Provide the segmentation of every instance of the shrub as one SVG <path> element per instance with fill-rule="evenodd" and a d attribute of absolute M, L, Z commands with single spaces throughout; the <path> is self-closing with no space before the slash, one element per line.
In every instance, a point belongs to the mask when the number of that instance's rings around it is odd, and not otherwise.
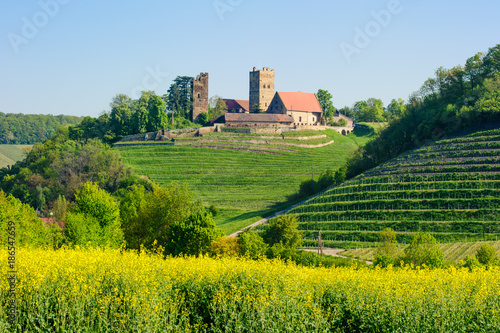
<path fill-rule="evenodd" d="M 468 269 L 471 270 L 474 268 L 481 267 L 481 263 L 478 261 L 476 257 L 466 256 L 464 261 L 465 261 L 464 267 L 470 268 Z"/>
<path fill-rule="evenodd" d="M 490 266 L 498 263 L 498 257 L 496 248 L 492 245 L 488 243 L 484 243 L 478 248 L 475 256 L 479 263 Z"/>
<path fill-rule="evenodd" d="M 166 236 L 166 253 L 176 256 L 181 254 L 188 255 L 197 255 L 206 254 L 210 252 L 210 246 L 213 241 L 219 238 L 223 235 L 223 231 L 216 227 L 211 213 L 210 213 L 203 209 L 189 216 L 188 218 L 181 222 L 172 223 L 169 227 Z"/>
<path fill-rule="evenodd" d="M 215 256 L 234 257 L 240 255 L 241 247 L 236 237 L 231 237 L 225 236 L 220 238 L 213 241 L 210 245 L 210 251 L 211 255 Z"/>
<path fill-rule="evenodd" d="M 252 259 L 257 259 L 263 257 L 268 249 L 268 245 L 264 241 L 262 237 L 254 231 L 249 230 L 239 234 L 239 238 L 238 239 L 240 247 L 240 255 L 248 257 Z"/>
<path fill-rule="evenodd" d="M 410 244 L 405 250 L 404 262 L 412 264 L 415 267 L 424 265 L 431 267 L 440 267 L 443 265 L 444 257 L 443 252 L 439 248 L 436 240 L 431 234 L 427 233 L 423 233 L 419 232 L 414 235 Z"/>
<path fill-rule="evenodd" d="M 34 210 L 29 205 L 21 203 L 22 202 L 11 195 L 6 194 L 0 190 L 0 245 L 7 245 L 9 228 L 10 227 L 9 222 L 13 221 L 15 224 L 16 242 L 16 246 L 27 245 L 44 245 L 50 243 L 50 236 L 47 229 L 42 222 L 37 216 Z"/>
<path fill-rule="evenodd" d="M 124 242 L 124 237 L 121 225 L 118 206 L 111 194 L 102 189 L 96 184 L 90 182 L 85 184 L 75 193 L 76 201 L 76 206 L 74 210 L 75 215 L 68 217 L 68 239 L 71 243 L 84 245 L 90 241 L 93 245 L 108 245 L 114 247 L 120 247 Z"/>
<path fill-rule="evenodd" d="M 298 230 L 298 222 L 295 216 L 282 216 L 277 218 L 272 219 L 263 233 L 262 237 L 267 244 L 272 247 L 274 244 L 281 243 L 284 247 L 292 249 L 296 249 L 302 245 L 302 241 L 303 233 Z"/>

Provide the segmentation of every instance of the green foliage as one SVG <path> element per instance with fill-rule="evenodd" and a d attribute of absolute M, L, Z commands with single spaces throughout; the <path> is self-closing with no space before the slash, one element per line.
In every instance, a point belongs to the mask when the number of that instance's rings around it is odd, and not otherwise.
<path fill-rule="evenodd" d="M 192 214 L 196 212 L 196 207 L 193 201 L 192 193 L 179 184 L 172 183 L 163 187 L 156 187 L 151 191 L 147 192 L 143 187 L 130 187 L 120 202 L 122 223 L 126 241 L 129 248 L 140 249 L 141 244 L 147 248 L 151 248 L 154 242 L 165 248 L 167 246 L 169 229 L 172 224 L 182 225 L 187 218 Z"/>
<path fill-rule="evenodd" d="M 367 122 L 384 121 L 384 110 L 383 103 L 380 99 L 370 98 L 366 101 L 359 101 L 355 103 L 353 109 L 355 122 L 359 122 L 360 121 Z"/>
<path fill-rule="evenodd" d="M 268 249 L 268 245 L 264 241 L 262 237 L 257 233 L 250 230 L 244 232 L 239 234 L 238 238 L 240 246 L 240 255 L 243 256 L 248 257 L 252 259 L 258 259 L 263 257 Z"/>
<path fill-rule="evenodd" d="M 241 250 L 239 239 L 235 237 L 224 236 L 217 239 L 213 241 L 210 245 L 210 255 L 218 257 L 235 257 L 239 255 Z"/>
<path fill-rule="evenodd" d="M 423 233 L 419 232 L 414 235 L 410 244 L 404 251 L 404 259 L 405 263 L 409 263 L 415 267 L 425 265 L 429 267 L 441 267 L 443 264 L 443 252 L 439 248 L 436 240 L 431 234 L 427 233 Z"/>
<path fill-rule="evenodd" d="M 46 206 L 51 206 L 61 195 L 67 200 L 72 202 L 76 190 L 85 182 L 95 182 L 109 192 L 114 192 L 121 188 L 123 183 L 138 182 L 136 178 L 132 178 L 132 170 L 124 165 L 118 153 L 111 150 L 110 147 L 97 140 L 89 140 L 85 142 L 76 142 L 68 139 L 68 132 L 61 129 L 55 133 L 53 138 L 43 143 L 36 143 L 24 161 L 18 162 L 9 169 L 0 169 L 0 188 L 6 192 L 11 193 L 23 202 L 44 210 Z"/>
<path fill-rule="evenodd" d="M 298 230 L 298 223 L 296 218 L 291 216 L 280 216 L 271 220 L 264 231 L 262 237 L 266 243 L 271 247 L 276 244 L 280 244 L 285 248 L 294 250 L 301 246 L 302 242 L 302 232 Z"/>
<path fill-rule="evenodd" d="M 332 95 L 326 90 L 319 89 L 317 93 L 316 92 L 316 96 L 321 107 L 323 113 L 322 114 L 323 116 L 327 121 L 332 119 L 333 115 L 336 110 L 331 100 L 332 99 Z"/>
<path fill-rule="evenodd" d="M 498 264 L 499 259 L 498 257 L 497 250 L 495 247 L 488 243 L 484 243 L 478 248 L 475 256 L 479 263 L 483 265 L 487 265 L 489 266 Z"/>
<path fill-rule="evenodd" d="M 390 264 L 394 263 L 394 259 L 398 256 L 398 244 L 395 232 L 391 228 L 387 228 L 382 230 L 380 234 L 380 242 L 376 251 L 375 256 L 375 260 L 374 264 L 379 266 L 386 267 Z"/>
<path fill-rule="evenodd" d="M 114 247 L 120 247 L 124 242 L 124 238 L 120 220 L 119 209 L 117 204 L 112 196 L 96 184 L 92 183 L 85 183 L 75 194 L 76 201 L 75 214 L 69 217 L 69 230 L 73 230 L 68 235 L 68 240 L 74 244 L 84 245 L 89 241 L 94 245 L 108 245 Z M 88 237 L 84 234 L 88 232 Z"/>
<path fill-rule="evenodd" d="M 58 127 L 78 124 L 83 119 L 79 117 L 59 115 L 58 116 L 48 115 L 12 114 L 7 114 L 0 112 L 0 144 L 33 144 L 39 142 L 43 142 L 51 137 L 56 131 Z"/>
<path fill-rule="evenodd" d="M 334 173 L 331 169 L 327 169 L 322 171 L 317 181 L 311 179 L 303 181 L 300 185 L 297 195 L 300 198 L 306 197 L 322 191 L 335 184 L 342 183 L 345 179 L 346 166 L 343 166 Z"/>
<path fill-rule="evenodd" d="M 344 127 L 347 125 L 347 121 L 345 119 L 341 118 L 338 122 L 332 122 L 334 121 L 329 122 L 330 127 L 331 126 L 335 126 Z"/>
<path fill-rule="evenodd" d="M 212 242 L 224 235 L 223 231 L 215 226 L 211 213 L 205 210 L 200 210 L 182 221 L 177 221 L 170 224 L 166 233 L 166 242 L 165 247 L 166 253 L 176 256 L 179 255 L 200 255 L 210 253 Z"/>
<path fill-rule="evenodd" d="M 199 124 L 201 124 L 203 126 L 207 125 L 208 121 L 209 123 L 209 118 L 208 113 L 207 113 L 204 112 L 199 115 L 197 120 Z"/>
<path fill-rule="evenodd" d="M 41 219 L 38 218 L 34 210 L 28 205 L 22 203 L 11 195 L 9 195 L 0 190 L 0 245 L 6 249 L 9 241 L 9 235 L 12 236 L 9 232 L 9 227 L 13 227 L 15 238 L 15 246 L 33 245 L 38 246 L 51 244 L 51 239 L 49 231 L 44 225 Z M 10 220 L 14 222 L 14 225 L 9 224 Z M 54 232 L 61 231 L 56 227 L 57 228 Z"/>
<path fill-rule="evenodd" d="M 102 235 L 102 229 L 97 219 L 93 216 L 81 213 L 68 213 L 65 228 L 65 233 L 66 241 L 74 245 L 84 246 L 88 245 L 93 246 L 101 246 L 106 245 L 106 240 Z"/>
<path fill-rule="evenodd" d="M 464 267 L 470 268 L 468 269 L 470 270 L 474 270 L 472 269 L 476 268 L 483 266 L 481 264 L 475 256 L 473 257 L 467 255 L 464 260 L 465 262 Z"/>
<path fill-rule="evenodd" d="M 434 141 L 461 130 L 487 123 L 494 123 L 500 121 L 500 85 L 498 57 L 499 49 L 498 45 L 489 50 L 486 56 L 479 54 L 467 60 L 465 67 L 459 66 L 450 69 L 440 68 L 436 69 L 436 77 L 427 80 L 419 91 L 414 93 L 405 107 L 398 101 L 392 101 L 388 113 L 402 116 L 393 118 L 389 126 L 379 133 L 379 137 L 368 144 L 348 162 L 348 178 L 381 164 L 403 152 L 417 147 L 429 141 Z M 357 102 L 354 108 L 356 116 L 360 115 L 364 118 L 369 112 L 370 107 L 367 102 Z M 369 118 L 378 119 L 370 115 Z"/>

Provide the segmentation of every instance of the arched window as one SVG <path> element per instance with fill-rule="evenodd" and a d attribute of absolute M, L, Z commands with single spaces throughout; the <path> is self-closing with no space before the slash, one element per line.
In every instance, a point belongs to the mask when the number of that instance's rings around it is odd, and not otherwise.
<path fill-rule="evenodd" d="M 270 88 L 270 84 L 269 83 L 267 88 Z"/>
<path fill-rule="evenodd" d="M 264 83 L 263 88 L 266 88 L 265 84 Z"/>
<path fill-rule="evenodd" d="M 198 98 L 201 98 L 201 94 L 199 92 L 198 94 Z"/>

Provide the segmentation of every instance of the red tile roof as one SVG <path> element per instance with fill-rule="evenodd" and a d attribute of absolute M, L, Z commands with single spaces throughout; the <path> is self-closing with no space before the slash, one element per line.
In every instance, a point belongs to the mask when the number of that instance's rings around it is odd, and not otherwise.
<path fill-rule="evenodd" d="M 228 110 L 238 109 L 242 109 L 245 111 L 249 111 L 249 100 L 244 100 L 228 99 L 224 99 L 226 106 Z"/>
<path fill-rule="evenodd" d="M 314 93 L 292 92 L 277 92 L 277 93 L 286 107 L 287 111 L 299 111 L 318 112 L 322 112 L 320 105 Z"/>
<path fill-rule="evenodd" d="M 256 113 L 225 113 L 225 119 L 226 123 L 229 122 L 250 122 L 273 123 L 293 123 L 293 119 L 291 116 L 283 114 L 278 114 Z"/>

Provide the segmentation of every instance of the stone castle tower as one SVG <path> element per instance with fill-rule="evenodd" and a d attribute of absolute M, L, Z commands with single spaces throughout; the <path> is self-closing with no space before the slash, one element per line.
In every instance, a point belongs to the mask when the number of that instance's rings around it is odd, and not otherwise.
<path fill-rule="evenodd" d="M 249 102 L 250 112 L 255 112 L 259 110 L 263 112 L 267 111 L 268 108 L 274 96 L 275 86 L 275 75 L 274 68 L 272 71 L 270 68 L 264 67 L 263 70 L 258 70 L 254 67 L 250 74 L 249 97 Z"/>
<path fill-rule="evenodd" d="M 200 114 L 204 112 L 208 114 L 208 73 L 200 73 L 193 82 L 193 104 L 192 121 L 195 122 Z"/>

